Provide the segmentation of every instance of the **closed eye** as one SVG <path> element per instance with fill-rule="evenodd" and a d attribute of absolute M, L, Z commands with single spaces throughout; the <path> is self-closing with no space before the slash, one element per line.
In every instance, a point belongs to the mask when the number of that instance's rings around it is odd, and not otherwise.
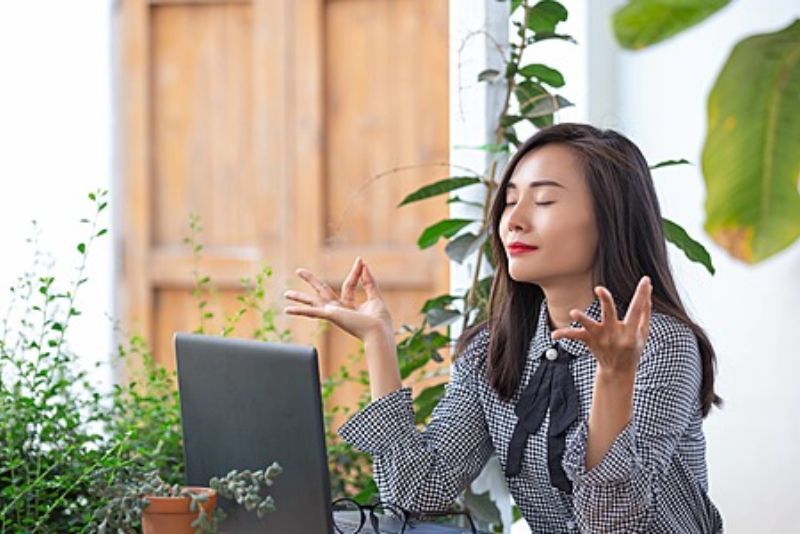
<path fill-rule="evenodd" d="M 535 203 L 536 205 L 543 206 L 549 205 L 554 203 L 554 201 L 550 201 L 546 202 L 539 202 Z M 511 206 L 516 205 L 516 202 L 506 202 L 506 206 Z"/>

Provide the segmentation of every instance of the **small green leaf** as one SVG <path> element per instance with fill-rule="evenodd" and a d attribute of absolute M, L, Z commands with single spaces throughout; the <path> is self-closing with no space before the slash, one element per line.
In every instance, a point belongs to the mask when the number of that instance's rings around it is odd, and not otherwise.
<path fill-rule="evenodd" d="M 491 83 L 495 82 L 501 78 L 501 74 L 498 70 L 494 69 L 486 69 L 479 73 L 478 78 L 477 78 L 479 82 L 487 81 Z"/>
<path fill-rule="evenodd" d="M 535 33 L 545 33 L 554 32 L 558 24 L 563 21 L 567 21 L 568 13 L 565 7 L 559 2 L 552 0 L 542 0 L 529 9 L 527 15 L 526 26 Z"/>
<path fill-rule="evenodd" d="M 715 269 L 712 264 L 712 261 L 708 252 L 700 243 L 691 238 L 685 230 L 675 223 L 665 218 L 662 218 L 662 226 L 664 230 L 667 241 L 671 242 L 684 252 L 688 259 L 695 262 L 701 263 L 712 275 L 715 274 Z"/>
<path fill-rule="evenodd" d="M 447 178 L 425 186 L 410 194 L 405 197 L 398 207 L 414 202 L 432 197 L 475 184 L 480 183 L 481 179 L 477 177 L 462 177 L 458 176 L 456 177 Z"/>
<path fill-rule="evenodd" d="M 460 264 L 478 250 L 486 239 L 487 233 L 485 228 L 480 234 L 476 235 L 470 232 L 467 232 L 450 241 L 446 246 L 445 251 L 448 257 Z"/>
<path fill-rule="evenodd" d="M 666 160 L 658 163 L 650 167 L 651 171 L 662 167 L 677 165 L 687 164 L 691 165 L 691 162 L 685 159 L 681 159 L 677 160 Z"/>
<path fill-rule="evenodd" d="M 433 328 L 450 324 L 462 317 L 461 312 L 454 310 L 439 308 L 434 308 L 426 313 L 426 315 L 429 325 Z"/>
<path fill-rule="evenodd" d="M 551 115 L 557 110 L 574 105 L 569 101 L 559 95 L 551 94 L 538 83 L 528 80 L 517 85 L 514 91 L 516 97 L 523 116 L 528 119 L 534 119 Z"/>
<path fill-rule="evenodd" d="M 425 229 L 419 238 L 417 242 L 420 249 L 428 248 L 434 245 L 442 237 L 450 237 L 454 235 L 460 230 L 466 226 L 477 221 L 470 219 L 448 219 L 437 222 Z"/>
<path fill-rule="evenodd" d="M 729 4 L 731 0 L 632 0 L 617 10 L 613 15 L 613 32 L 619 44 L 626 49 L 638 50 L 665 40 L 699 23 Z"/>
<path fill-rule="evenodd" d="M 421 310 L 421 313 L 425 313 L 432 309 L 437 308 L 444 307 L 461 298 L 453 295 L 448 294 L 444 294 L 434 298 L 426 300 L 426 301 Z"/>
<path fill-rule="evenodd" d="M 555 88 L 564 86 L 565 82 L 562 74 L 557 70 L 549 67 L 543 64 L 528 64 L 519 71 L 522 76 L 526 78 L 534 78 Z"/>
<path fill-rule="evenodd" d="M 84 254 L 86 249 L 86 247 L 85 243 L 79 243 L 77 247 L 78 252 L 82 254 Z"/>

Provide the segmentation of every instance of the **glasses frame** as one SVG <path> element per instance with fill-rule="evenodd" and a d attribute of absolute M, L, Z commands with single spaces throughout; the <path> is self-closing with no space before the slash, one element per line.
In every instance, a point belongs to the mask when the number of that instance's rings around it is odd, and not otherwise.
<path fill-rule="evenodd" d="M 355 505 L 359 511 L 360 515 L 360 522 L 358 528 L 352 532 L 343 532 L 336 524 L 333 520 L 335 530 L 340 534 L 358 534 L 364 527 L 367 517 L 367 512 L 369 512 L 370 525 L 376 532 L 380 532 L 380 527 L 378 519 L 375 515 L 375 508 L 381 508 L 388 509 L 394 512 L 399 512 L 398 515 L 402 518 L 403 522 L 399 534 L 403 534 L 408 520 L 408 515 L 405 509 L 394 504 L 378 501 L 371 504 L 362 504 L 351 498 L 347 497 L 342 497 L 332 501 L 331 506 L 332 510 L 339 503 L 351 503 Z"/>
<path fill-rule="evenodd" d="M 375 515 L 375 508 L 382 508 L 389 510 L 393 512 L 400 512 L 396 515 L 402 517 L 403 521 L 401 528 L 398 534 L 404 534 L 408 525 L 413 526 L 413 522 L 430 518 L 453 516 L 465 516 L 469 524 L 472 534 L 479 534 L 469 510 L 412 511 L 390 502 L 384 502 L 379 500 L 371 504 L 362 504 L 351 498 L 347 497 L 342 497 L 332 501 L 331 506 L 332 510 L 338 503 L 352 503 L 358 508 L 360 515 L 360 522 L 358 528 L 352 532 L 344 532 L 334 523 L 335 530 L 340 534 L 358 534 L 365 527 L 367 516 L 367 512 L 369 512 L 370 525 L 376 532 L 380 532 L 380 525 L 378 519 Z"/>

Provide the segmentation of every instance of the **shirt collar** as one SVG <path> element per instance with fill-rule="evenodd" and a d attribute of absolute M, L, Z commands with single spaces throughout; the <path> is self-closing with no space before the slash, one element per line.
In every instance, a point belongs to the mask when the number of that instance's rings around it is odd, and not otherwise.
<path fill-rule="evenodd" d="M 551 330 L 548 319 L 549 314 L 546 297 L 544 298 L 541 305 L 535 334 L 531 342 L 530 349 L 532 353 L 528 355 L 535 359 L 540 358 L 546 349 L 557 345 L 576 357 L 584 356 L 590 354 L 589 348 L 583 341 L 567 338 L 563 338 L 553 341 L 551 337 Z M 591 318 L 597 321 L 601 321 L 601 314 L 602 310 L 599 298 L 595 296 L 592 302 L 583 312 Z M 581 323 L 575 319 L 570 322 L 570 327 L 577 328 L 582 327 Z"/>

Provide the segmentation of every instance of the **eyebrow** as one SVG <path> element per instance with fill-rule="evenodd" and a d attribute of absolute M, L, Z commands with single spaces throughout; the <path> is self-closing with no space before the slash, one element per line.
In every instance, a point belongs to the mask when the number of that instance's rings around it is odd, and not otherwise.
<path fill-rule="evenodd" d="M 537 187 L 546 186 L 551 186 L 560 187 L 566 190 L 565 186 L 555 181 L 549 180 L 540 180 L 538 181 L 533 181 L 529 183 L 529 187 L 533 188 Z M 509 181 L 507 187 L 511 189 L 515 189 L 518 187 L 513 182 Z"/>

